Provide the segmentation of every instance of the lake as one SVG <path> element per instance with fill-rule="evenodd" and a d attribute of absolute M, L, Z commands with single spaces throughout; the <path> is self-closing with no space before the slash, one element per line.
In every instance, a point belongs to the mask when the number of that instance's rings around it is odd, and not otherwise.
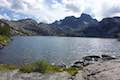
<path fill-rule="evenodd" d="M 96 55 L 105 54 L 116 55 L 120 55 L 120 42 L 115 39 L 108 39 L 94 38 L 90 38 L 72 37 L 52 37 L 34 36 L 23 36 L 25 37 L 19 36 L 15 36 L 17 37 L 13 37 L 13 41 L 9 42 L 11 43 L 3 49 L 0 50 L 0 63 L 17 64 L 30 63 L 39 60 L 47 60 L 51 63 L 63 63 L 69 64 L 76 60 L 78 60 L 82 58 L 82 57 L 87 55 L 91 55 L 98 54 Z"/>

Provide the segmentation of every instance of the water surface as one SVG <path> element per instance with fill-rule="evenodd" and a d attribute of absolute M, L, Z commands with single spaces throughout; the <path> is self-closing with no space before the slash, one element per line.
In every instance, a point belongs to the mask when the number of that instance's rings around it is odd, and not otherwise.
<path fill-rule="evenodd" d="M 52 63 L 61 63 L 63 62 L 68 64 L 73 62 L 75 60 L 81 59 L 83 56 L 96 54 L 100 55 L 101 54 L 115 54 L 119 55 L 120 53 L 120 42 L 115 39 L 109 39 L 91 38 L 87 38 L 69 37 L 51 37 L 33 36 L 27 36 L 21 37 L 16 36 L 18 37 L 13 37 L 13 41 L 6 47 L 4 49 L 0 50 L 0 63 L 20 64 L 25 63 L 30 63 L 37 60 L 47 60 Z"/>

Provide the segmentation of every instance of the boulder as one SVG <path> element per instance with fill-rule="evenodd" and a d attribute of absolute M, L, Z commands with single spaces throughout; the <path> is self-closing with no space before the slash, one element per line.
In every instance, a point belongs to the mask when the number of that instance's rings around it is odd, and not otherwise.
<path fill-rule="evenodd" d="M 104 54 L 102 56 L 101 54 L 102 60 L 110 60 L 117 59 L 117 57 Z"/>
<path fill-rule="evenodd" d="M 75 76 L 73 80 L 87 80 L 86 75 L 84 72 L 84 71 L 81 70 L 79 71 L 78 72 Z"/>
<path fill-rule="evenodd" d="M 90 55 L 92 56 L 87 56 L 83 57 L 83 60 L 86 61 L 97 61 L 102 57 L 95 55 Z"/>
<path fill-rule="evenodd" d="M 88 80 L 120 80 L 120 59 L 113 59 L 115 60 L 106 61 L 99 63 L 93 64 L 85 67 L 84 70 L 85 75 L 86 73 L 87 79 Z"/>
<path fill-rule="evenodd" d="M 96 55 L 92 55 L 90 56 L 86 56 L 82 58 L 84 62 L 84 66 L 86 66 L 90 64 L 97 63 L 95 62 L 101 61 L 101 57 Z"/>
<path fill-rule="evenodd" d="M 84 66 L 84 61 L 82 60 L 77 60 L 79 61 L 75 61 L 72 65 L 71 67 L 75 67 L 80 68 Z"/>
<path fill-rule="evenodd" d="M 55 66 L 57 66 L 62 68 L 66 68 L 68 66 L 64 63 L 60 63 Z"/>

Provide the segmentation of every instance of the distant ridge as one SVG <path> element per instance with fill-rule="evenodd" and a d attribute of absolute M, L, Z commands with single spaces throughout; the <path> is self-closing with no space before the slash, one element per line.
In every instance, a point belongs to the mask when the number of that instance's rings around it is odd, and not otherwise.
<path fill-rule="evenodd" d="M 42 23 L 38 23 L 34 20 L 30 19 L 23 19 L 16 21 L 10 21 L 2 19 L 1 18 L 0 23 L 4 22 L 8 24 L 9 24 L 9 25 L 12 29 L 11 34 L 14 35 L 26 35 L 24 34 L 20 34 L 13 30 L 22 31 L 23 33 L 27 33 L 27 35 L 33 35 L 50 36 L 60 36 L 81 37 L 92 37 L 109 38 L 113 38 L 118 37 L 118 34 L 120 34 L 120 17 L 117 17 L 105 18 L 99 22 L 95 19 L 94 19 L 89 15 L 84 13 L 78 18 L 77 18 L 73 16 L 66 17 L 62 20 L 58 21 L 54 21 L 56 22 L 50 24 Z"/>

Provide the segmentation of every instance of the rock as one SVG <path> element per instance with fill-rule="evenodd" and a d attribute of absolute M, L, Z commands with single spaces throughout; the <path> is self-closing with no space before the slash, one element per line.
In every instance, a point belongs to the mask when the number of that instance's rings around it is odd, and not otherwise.
<path fill-rule="evenodd" d="M 0 49 L 3 49 L 4 47 L 1 43 L 0 45 Z"/>
<path fill-rule="evenodd" d="M 65 72 L 59 72 L 55 73 L 43 74 L 34 72 L 30 73 L 22 73 L 18 72 L 18 70 L 7 72 L 0 72 L 0 80 L 120 80 L 120 59 L 112 59 L 114 60 L 109 60 L 96 63 L 86 66 L 84 66 L 82 70 L 78 71 L 78 72 L 75 76 L 71 76 L 69 73 Z M 77 64 L 81 63 L 80 61 L 76 61 L 75 64 Z"/>
<path fill-rule="evenodd" d="M 74 78 L 74 80 L 86 80 L 85 76 L 86 78 L 86 76 L 83 71 L 79 71 Z"/>
<path fill-rule="evenodd" d="M 117 59 L 117 57 L 104 54 L 102 55 L 101 56 L 103 60 L 108 60 Z"/>
<path fill-rule="evenodd" d="M 62 73 L 57 73 L 45 76 L 43 79 L 40 80 L 69 80 L 71 77 L 71 75 L 66 72 L 60 72 Z"/>
<path fill-rule="evenodd" d="M 118 57 L 102 54 L 104 55 L 99 56 L 95 55 L 86 56 L 81 59 L 83 60 L 78 60 L 74 62 L 71 66 L 71 67 L 75 67 L 79 68 L 87 66 L 91 64 L 102 62 L 108 60 L 118 59 L 116 58 Z"/>
<path fill-rule="evenodd" d="M 86 75 L 88 79 L 86 80 L 120 80 L 120 75 L 119 77 L 120 73 L 120 59 L 114 59 L 116 60 L 105 61 L 103 62 L 90 65 L 84 68 L 84 72 Z"/>
<path fill-rule="evenodd" d="M 101 57 L 96 55 L 92 55 L 90 56 L 86 56 L 82 58 L 84 62 L 84 66 L 88 66 L 87 65 L 95 63 L 101 60 Z"/>
<path fill-rule="evenodd" d="M 75 67 L 80 68 L 84 66 L 84 61 L 82 60 L 77 60 L 79 61 L 75 61 L 71 66 L 71 67 Z"/>
<path fill-rule="evenodd" d="M 34 73 L 36 72 L 30 73 L 26 73 L 12 72 L 3 72 L 5 73 L 1 72 L 0 73 L 0 80 L 69 80 L 70 76 L 71 77 L 67 72 L 63 72 L 51 74 L 44 74 L 44 75 L 40 73 Z"/>
<path fill-rule="evenodd" d="M 63 68 L 66 68 L 68 66 L 64 63 L 61 63 L 56 66 Z"/>
<path fill-rule="evenodd" d="M 97 61 L 102 57 L 95 55 L 90 55 L 92 56 L 87 56 L 83 57 L 83 60 L 86 61 Z"/>
<path fill-rule="evenodd" d="M 98 60 L 99 61 L 93 64 L 89 65 L 83 67 L 82 71 L 79 71 L 76 75 L 73 80 L 120 80 L 120 75 L 119 77 L 120 73 L 120 59 L 115 58 L 117 57 L 110 56 L 108 57 L 109 56 L 103 55 L 102 54 L 102 58 L 105 57 L 106 59 L 107 56 L 107 59 L 107 60 L 100 61 Z M 85 65 L 85 62 L 84 63 Z"/>

